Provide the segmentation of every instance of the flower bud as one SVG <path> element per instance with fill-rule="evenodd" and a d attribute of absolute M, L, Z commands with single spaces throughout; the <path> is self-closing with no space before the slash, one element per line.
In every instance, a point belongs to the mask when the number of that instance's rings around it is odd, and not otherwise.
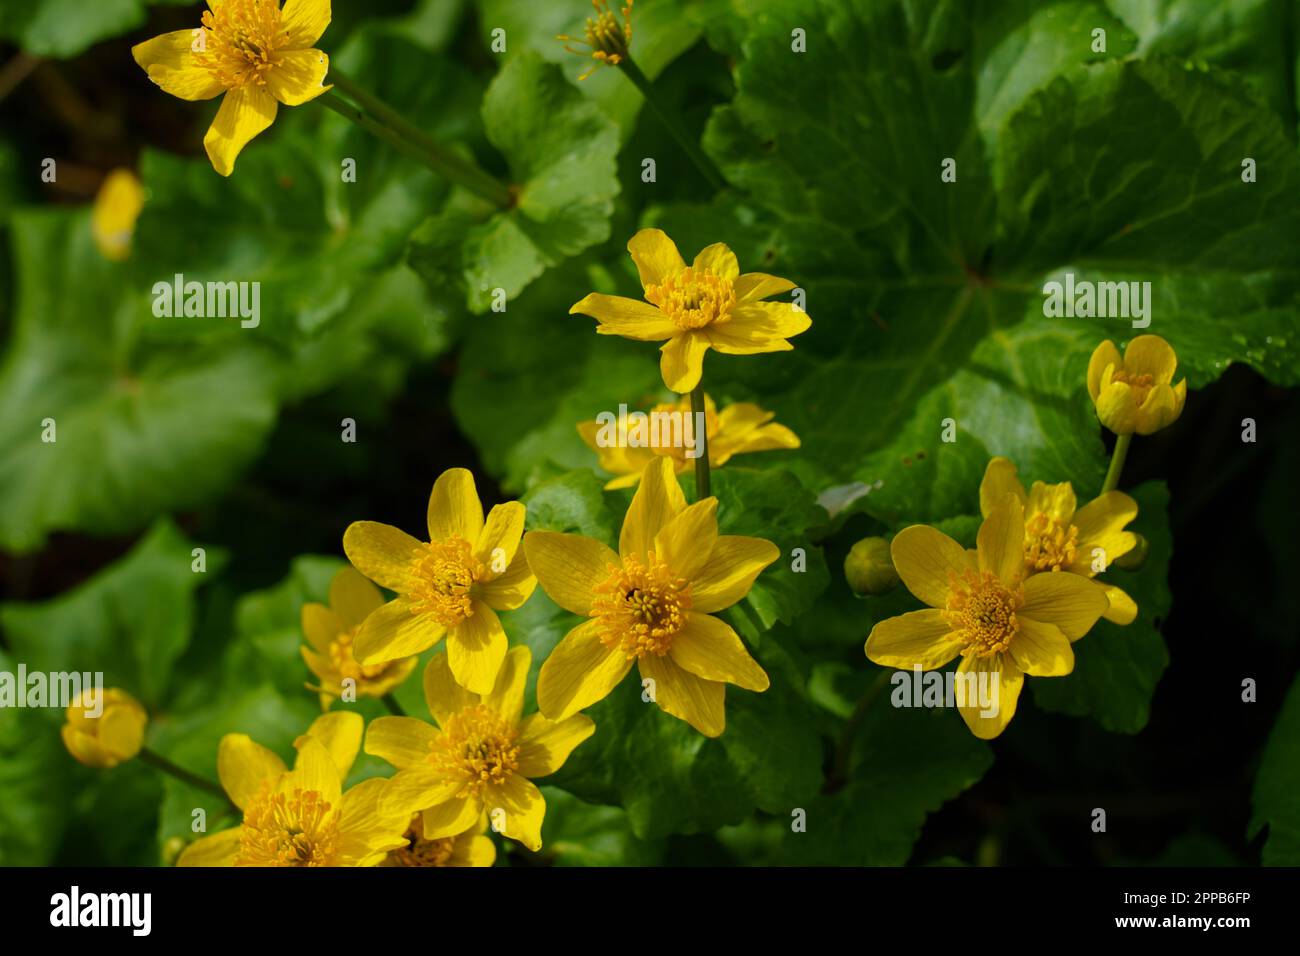
<path fill-rule="evenodd" d="M 897 586 L 900 580 L 892 561 L 889 542 L 883 537 L 868 537 L 854 544 L 844 563 L 844 573 L 850 588 L 858 595 L 880 595 Z"/>
<path fill-rule="evenodd" d="M 62 738 L 70 754 L 84 765 L 102 769 L 111 768 L 136 756 L 142 747 L 148 719 L 145 709 L 137 700 L 123 690 L 111 688 L 100 691 L 85 689 L 65 712 L 66 723 L 62 728 Z"/>
<path fill-rule="evenodd" d="M 1176 351 L 1161 336 L 1140 334 L 1129 342 L 1122 357 L 1111 340 L 1104 341 L 1092 354 L 1087 372 L 1087 386 L 1099 419 L 1103 425 L 1117 435 L 1136 434 L 1149 435 L 1171 424 L 1181 415 L 1186 397 L 1186 379 L 1172 385 L 1177 363 Z"/>

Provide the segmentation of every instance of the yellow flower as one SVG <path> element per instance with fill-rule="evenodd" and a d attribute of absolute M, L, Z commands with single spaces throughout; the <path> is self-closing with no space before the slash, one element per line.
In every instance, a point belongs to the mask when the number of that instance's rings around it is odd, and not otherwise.
<path fill-rule="evenodd" d="M 384 860 L 390 851 L 404 846 L 408 817 L 384 814 L 379 800 L 389 782 L 381 778 L 370 778 L 344 792 L 342 786 L 360 748 L 364 721 L 354 711 L 321 715 L 295 743 L 298 758 L 290 771 L 278 755 L 242 734 L 228 734 L 220 741 L 217 773 L 231 801 L 243 812 L 242 824 L 196 840 L 180 855 L 177 866 L 374 866 Z"/>
<path fill-rule="evenodd" d="M 527 533 L 523 545 L 542 588 L 559 606 L 590 619 L 570 631 L 543 663 L 537 682 L 538 707 L 549 719 L 562 720 L 606 697 L 636 664 L 660 708 L 713 738 L 725 730 L 725 686 L 730 683 L 757 693 L 768 689 L 769 679 L 730 626 L 712 615 L 745 598 L 758 575 L 780 555 L 776 545 L 759 538 L 718 535 L 715 496 L 688 506 L 668 460 L 660 457 L 647 466 L 623 523 L 618 554 L 596 540 L 577 535 L 536 531 Z"/>
<path fill-rule="evenodd" d="M 958 698 L 960 713 L 974 735 L 988 740 L 1001 734 L 1014 715 L 1024 676 L 1064 676 L 1073 671 L 1074 659 L 1071 642 L 1083 636 L 1107 608 L 1106 596 L 1090 580 L 1070 572 L 1024 576 L 1025 526 L 1021 502 L 1012 494 L 994 507 L 979 529 L 976 551 L 970 552 L 946 535 L 929 526 L 913 525 L 900 531 L 891 544 L 892 559 L 903 582 L 928 608 L 884 620 L 874 626 L 865 647 L 867 657 L 879 665 L 903 668 L 940 669 L 961 655 L 958 674 L 996 681 L 996 707 L 984 708 L 970 697 Z"/>
<path fill-rule="evenodd" d="M 1180 416 L 1186 397 L 1186 379 L 1171 386 L 1177 364 L 1177 357 L 1172 347 L 1159 335 L 1139 335 L 1129 342 L 1122 357 L 1113 342 L 1107 340 L 1097 347 L 1090 359 L 1087 375 L 1088 389 L 1101 423 L 1116 435 L 1134 434 L 1149 435 L 1171 424 Z"/>
<path fill-rule="evenodd" d="M 691 392 L 700 382 L 705 352 L 710 348 L 726 354 L 752 354 L 793 349 L 787 339 L 810 328 L 810 317 L 789 303 L 765 302 L 766 297 L 794 289 L 794 282 L 762 273 L 740 274 L 736 255 L 724 244 L 718 242 L 703 249 L 688 268 L 672 240 L 659 229 L 641 229 L 627 245 L 639 273 L 646 301 L 592 293 L 572 307 L 569 314 L 583 313 L 598 319 L 598 332 L 643 341 L 661 341 L 661 372 L 667 388 L 679 393 Z"/>
<path fill-rule="evenodd" d="M 592 48 L 592 57 L 596 62 L 588 71 L 580 76 L 578 80 L 585 80 L 601 65 L 617 66 L 628 57 L 632 35 L 631 14 L 634 0 L 627 0 L 622 10 L 622 23 L 609 7 L 608 0 L 592 0 L 596 15 L 586 19 L 583 40 L 578 40 L 566 35 L 559 35 L 556 39 L 567 42 L 578 42 Z M 566 50 L 579 56 L 585 54 L 566 45 Z"/>
<path fill-rule="evenodd" d="M 355 699 L 361 697 L 381 697 L 402 683 L 419 663 L 415 656 L 372 665 L 359 664 L 353 653 L 353 643 L 358 630 L 367 617 L 385 603 L 380 590 L 354 569 L 346 566 L 336 574 L 331 583 L 328 606 L 312 602 L 302 607 L 302 628 L 309 645 L 299 648 L 309 668 L 321 680 L 321 686 L 307 686 L 319 692 L 322 709 L 327 710 L 334 699 L 344 695 L 343 681 L 351 679 Z"/>
<path fill-rule="evenodd" d="M 407 845 L 392 851 L 380 865 L 387 867 L 490 867 L 495 863 L 496 849 L 491 839 L 482 834 L 488 829 L 485 817 L 479 827 L 469 829 L 458 835 L 429 840 L 423 836 L 420 814 L 413 814 L 406 835 Z"/>
<path fill-rule="evenodd" d="M 323 84 L 329 65 L 327 54 L 313 47 L 331 21 L 331 0 L 286 0 L 282 11 L 277 0 L 208 0 L 210 10 L 203 13 L 201 27 L 164 34 L 132 47 L 133 56 L 155 84 L 174 96 L 191 101 L 209 100 L 225 94 L 218 112 L 203 142 L 214 169 L 223 176 L 231 175 L 237 157 L 245 145 L 274 122 L 280 102 L 287 106 L 301 105 L 331 89 Z"/>
<path fill-rule="evenodd" d="M 129 258 L 135 226 L 144 204 L 144 190 L 139 178 L 129 169 L 122 168 L 111 171 L 103 182 L 94 202 L 91 221 L 93 237 L 101 254 L 111 261 L 123 261 Z"/>
<path fill-rule="evenodd" d="M 772 421 L 776 414 L 751 403 L 734 403 L 719 413 L 712 398 L 705 394 L 705 424 L 710 466 L 717 470 L 735 455 L 775 449 L 794 449 L 800 447 L 800 440 L 790 429 Z M 620 424 L 613 444 L 602 444 L 606 437 L 601 434 L 606 426 L 595 420 L 579 423 L 577 429 L 584 442 L 596 452 L 601 468 L 616 476 L 603 486 L 609 490 L 635 486 L 648 463 L 661 456 L 671 459 L 676 475 L 692 470 L 695 459 L 687 457 L 685 444 L 675 441 L 664 442 L 662 432 L 660 444 L 632 448 L 629 443 L 629 428 Z M 657 404 L 648 414 L 647 422 L 658 416 L 680 416 L 682 435 L 694 446 L 694 418 L 691 412 L 689 395 L 675 402 Z"/>
<path fill-rule="evenodd" d="M 507 639 L 495 611 L 517 609 L 531 594 L 537 584 L 519 547 L 526 511 L 519 501 L 494 506 L 485 520 L 471 473 L 459 468 L 446 471 L 435 482 L 428 504 L 427 523 L 430 540 L 427 544 L 389 525 L 365 521 L 352 523 L 344 534 L 344 550 L 358 571 L 399 596 L 368 615 L 355 637 L 354 655 L 365 666 L 417 655 L 447 636 L 449 664 L 458 682 L 475 693 L 489 693 L 506 653 Z"/>
<path fill-rule="evenodd" d="M 107 688 L 100 692 L 90 689 L 83 691 L 64 712 L 66 721 L 61 730 L 62 738 L 69 753 L 80 762 L 88 766 L 101 769 L 112 768 L 136 756 L 142 748 L 148 717 L 144 707 L 131 695 L 119 688 Z"/>
<path fill-rule="evenodd" d="M 381 802 L 384 813 L 422 814 L 422 836 L 427 842 L 462 835 L 488 817 L 500 832 L 534 851 L 541 847 L 541 830 L 545 812 L 545 799 L 531 780 L 557 771 L 575 747 L 594 733 L 594 723 L 583 714 L 556 723 L 536 714 L 521 720 L 531 653 L 525 646 L 510 649 L 488 695 L 469 692 L 454 680 L 445 653 L 432 657 L 423 675 L 426 701 L 437 726 L 412 717 L 382 717 L 371 722 L 365 740 L 366 752 L 380 757 L 399 768 Z"/>
<path fill-rule="evenodd" d="M 1068 572 L 1090 578 L 1096 577 L 1098 563 L 1104 568 L 1136 547 L 1136 535 L 1123 529 L 1138 513 L 1137 503 L 1127 494 L 1114 489 L 1078 509 L 1072 485 L 1068 482 L 1053 484 L 1034 482 L 1028 494 L 1017 477 L 1015 465 L 1006 458 L 996 457 L 990 461 L 980 487 L 981 512 L 986 519 L 997 504 L 1011 494 L 1022 504 L 1025 524 L 1024 555 L 1026 576 L 1042 572 Z M 1101 616 L 1114 623 L 1126 625 L 1135 620 L 1138 608 L 1132 598 L 1119 587 L 1097 581 L 1096 585 L 1106 594 L 1110 606 Z"/>

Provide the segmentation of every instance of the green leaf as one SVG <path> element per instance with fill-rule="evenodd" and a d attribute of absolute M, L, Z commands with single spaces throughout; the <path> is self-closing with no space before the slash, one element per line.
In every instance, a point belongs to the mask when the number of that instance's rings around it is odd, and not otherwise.
<path fill-rule="evenodd" d="M 90 4 L 73 0 L 9 0 L 0 10 L 0 36 L 16 43 L 27 53 L 37 56 L 70 59 L 96 43 L 128 32 L 142 25 L 146 16 L 145 0 L 98 0 Z M 151 0 L 156 5 L 163 3 L 175 5 L 189 0 Z"/>
<path fill-rule="evenodd" d="M 1263 850 L 1262 861 L 1265 865 L 1284 866 L 1300 866 L 1300 808 L 1295 797 L 1300 787 L 1300 679 L 1293 682 L 1266 745 L 1255 782 L 1252 800 L 1253 809 L 1247 835 L 1251 840 L 1266 830 L 1268 835 Z"/>
<path fill-rule="evenodd" d="M 192 544 L 167 519 L 160 519 L 127 555 L 72 590 L 46 602 L 28 604 L 10 603 L 0 606 L 0 621 L 9 637 L 10 648 L 32 671 L 103 672 L 106 686 L 120 686 L 152 707 L 166 701 L 172 667 L 189 643 L 194 613 L 195 590 L 220 569 L 225 557 L 220 552 L 209 550 L 206 555 L 207 573 L 193 572 Z"/>
<path fill-rule="evenodd" d="M 541 788 L 546 804 L 546 813 L 543 825 L 543 855 L 559 866 L 651 866 L 661 863 L 663 848 L 661 843 L 640 840 L 631 832 L 626 813 L 617 807 L 592 806 L 555 787 L 545 786 Z"/>
<path fill-rule="evenodd" d="M 460 287 L 466 296 L 470 309 L 481 314 L 493 306 L 499 288 L 509 302 L 547 269 L 608 238 L 614 198 L 619 190 L 614 161 L 619 148 L 617 128 L 565 80 L 561 70 L 530 53 L 511 59 L 494 79 L 484 98 L 482 116 L 488 139 L 506 157 L 516 198 L 513 208 L 503 212 L 458 194 L 442 213 L 428 221 L 413 238 L 412 263 L 435 288 Z"/>
<path fill-rule="evenodd" d="M 527 507 L 527 530 L 545 530 L 585 535 L 612 546 L 616 543 L 621 524 L 605 501 L 600 481 L 587 469 L 568 473 L 536 484 L 522 500 Z"/>

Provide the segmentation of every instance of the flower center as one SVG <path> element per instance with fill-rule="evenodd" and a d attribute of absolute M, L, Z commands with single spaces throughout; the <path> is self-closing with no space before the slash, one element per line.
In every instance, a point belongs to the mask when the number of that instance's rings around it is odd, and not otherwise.
<path fill-rule="evenodd" d="M 1023 604 L 1023 589 L 1018 587 L 1012 592 L 990 570 L 979 573 L 968 569 L 961 577 L 949 571 L 949 592 L 943 616 L 966 646 L 963 653 L 983 657 L 1004 651 L 1008 648 L 1018 629 L 1018 622 L 1014 611 Z"/>
<path fill-rule="evenodd" d="M 383 675 L 395 662 L 387 662 L 371 665 L 363 665 L 358 662 L 353 653 L 353 645 L 356 629 L 350 629 L 339 633 L 329 645 L 329 655 L 332 666 L 341 679 L 351 679 L 358 682 L 365 680 L 373 680 Z"/>
<path fill-rule="evenodd" d="M 600 640 L 607 648 L 620 650 L 630 659 L 638 659 L 648 654 L 662 656 L 669 651 L 673 638 L 685 626 L 688 611 L 692 605 L 689 582 L 675 575 L 653 552 L 646 567 L 635 557 L 626 557 L 621 566 L 610 565 L 610 576 L 594 589 L 597 596 L 592 601 L 591 616 L 600 621 Z"/>
<path fill-rule="evenodd" d="M 1139 407 L 1143 404 L 1155 383 L 1152 374 L 1134 374 L 1119 370 L 1115 370 L 1112 374 L 1111 382 L 1121 382 L 1129 385 L 1133 392 L 1134 399 Z"/>
<path fill-rule="evenodd" d="M 1032 515 L 1026 523 L 1024 549 L 1025 565 L 1027 572 L 1056 571 L 1073 564 L 1076 559 L 1078 528 L 1046 513 L 1039 512 Z"/>
<path fill-rule="evenodd" d="M 389 865 L 407 867 L 446 867 L 454 853 L 456 837 L 449 837 L 430 840 L 424 838 L 422 834 L 419 814 L 413 818 L 410 828 L 405 835 L 409 845 L 390 852 L 386 861 Z"/>
<path fill-rule="evenodd" d="M 697 329 L 729 320 L 735 304 L 733 283 L 711 273 L 697 271 L 691 266 L 681 272 L 664 280 L 662 284 L 645 289 L 646 299 L 656 306 L 679 328 L 684 330 Z"/>
<path fill-rule="evenodd" d="M 503 784 L 517 768 L 519 756 L 516 727 L 489 705 L 479 704 L 464 709 L 451 716 L 434 742 L 428 761 L 438 772 L 463 778 L 464 783 L 456 797 L 461 798 L 480 795 L 485 787 Z"/>
<path fill-rule="evenodd" d="M 272 792 L 269 784 L 264 784 L 262 790 L 247 807 L 240 833 L 240 847 L 235 860 L 235 866 L 333 866 L 337 858 L 338 816 L 318 791 L 297 789 L 290 794 Z"/>
<path fill-rule="evenodd" d="M 605 57 L 596 57 L 616 66 L 627 53 L 632 34 L 630 16 L 633 0 L 629 0 L 622 11 L 625 22 L 621 22 L 609 7 L 608 0 L 593 0 L 596 16 L 587 18 L 585 26 L 585 42 L 599 53 L 604 53 Z"/>
<path fill-rule="evenodd" d="M 445 540 L 424 545 L 411 565 L 409 583 L 406 592 L 413 614 L 430 614 L 439 623 L 447 627 L 455 626 L 473 614 L 474 584 L 485 574 L 484 566 L 474 557 L 470 544 L 457 535 Z"/>
<path fill-rule="evenodd" d="M 215 11 L 204 11 L 202 18 L 201 48 L 194 51 L 195 60 L 206 69 L 227 89 L 236 89 L 249 84 L 264 85 L 268 74 L 277 63 L 276 52 L 287 40 L 277 0 L 224 0 Z"/>

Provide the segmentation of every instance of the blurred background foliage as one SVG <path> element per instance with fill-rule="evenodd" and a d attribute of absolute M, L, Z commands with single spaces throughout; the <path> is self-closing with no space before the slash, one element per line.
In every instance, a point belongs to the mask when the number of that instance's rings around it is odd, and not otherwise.
<path fill-rule="evenodd" d="M 731 184 L 715 195 L 624 76 L 565 53 L 555 34 L 581 32 L 582 0 L 384 0 L 339 4 L 321 45 L 340 69 L 530 197 L 510 212 L 494 212 L 315 105 L 285 111 L 223 181 L 201 154 L 212 107 L 162 95 L 130 59 L 131 43 L 197 23 L 199 5 L 171 0 L 9 0 L 0 9 L 0 670 L 100 670 L 150 708 L 149 746 L 193 771 L 213 777 L 219 736 L 239 730 L 285 754 L 319 708 L 298 653 L 300 605 L 324 598 L 347 522 L 364 517 L 419 529 L 430 483 L 447 466 L 471 467 L 486 502 L 523 496 L 531 525 L 614 539 L 629 493 L 609 493 L 574 425 L 622 402 L 643 408 L 664 397 L 653 348 L 597 335 L 567 308 L 589 290 L 638 293 L 625 241 L 641 225 L 664 227 L 687 255 L 716 240 L 732 245 L 744 268 L 789 276 L 806 289 L 813 328 L 783 355 L 708 358 L 705 385 L 719 401 L 756 401 L 800 435 L 803 448 L 743 458 L 714 474 L 723 528 L 806 549 L 807 571 L 781 561 L 729 617 L 774 679 L 766 694 L 731 693 L 726 735 L 711 742 L 641 701 L 630 684 L 590 711 L 599 731 L 548 784 L 544 850 L 506 853 L 509 864 L 1300 864 L 1300 712 L 1294 560 L 1300 479 L 1300 295 L 1299 14 L 1284 0 L 640 0 L 632 52 Z M 855 599 L 839 571 L 854 540 L 929 521 L 970 544 L 978 522 L 978 482 L 990 455 L 1011 456 L 1025 480 L 1073 481 L 1083 499 L 1099 488 L 1109 453 L 1083 385 L 1087 358 L 1099 340 L 1132 334 L 1123 320 L 1043 318 L 1041 286 L 1064 275 L 1153 283 L 1153 331 L 1172 342 L 1193 392 L 1177 425 L 1136 445 L 1125 478 L 1153 553 L 1140 572 L 1118 572 L 1142 613 L 1127 629 L 1101 623 L 1079 646 L 1072 676 L 1032 682 L 1016 721 L 992 746 L 974 739 L 954 713 L 892 709 L 861 646 L 873 622 L 916 606 L 905 592 Z M 106 773 L 84 769 L 62 751 L 54 711 L 0 710 L 0 864 L 157 864 L 172 856 L 196 806 L 221 814 L 211 797 L 131 763 Z M 262 323 L 152 317 L 151 287 L 174 276 L 262 282 Z M 148 192 L 129 261 L 105 262 L 91 240 L 88 209 L 106 173 L 134 167 Z M 505 625 L 540 661 L 574 621 L 540 592 Z M 424 713 L 417 680 L 397 692 L 409 713 Z M 943 158 L 957 159 L 957 183 L 939 182 Z M 1258 680 L 1258 703 L 1241 702 L 1243 679 Z M 1091 832 L 1094 807 L 1107 809 L 1108 833 Z M 44 418 L 57 420 L 58 443 L 40 442 Z M 192 548 L 206 548 L 207 571 L 191 573 Z M 959 423 L 956 443 L 939 441 L 944 418 Z M 1242 158 L 1256 160 L 1258 181 L 1241 183 Z M 343 418 L 356 421 L 357 443 L 339 441 Z M 1258 442 L 1241 442 L 1242 419 L 1257 421 Z M 508 293 L 507 312 L 488 310 L 496 287 Z M 807 53 L 791 52 L 794 28 L 806 30 Z M 356 160 L 357 182 L 341 182 L 343 159 Z M 641 181 L 644 157 L 657 160 L 656 182 Z M 57 160 L 57 181 L 41 181 L 43 159 Z M 807 811 L 807 832 L 791 831 L 794 809 Z M 363 757 L 357 778 L 388 770 Z"/>

